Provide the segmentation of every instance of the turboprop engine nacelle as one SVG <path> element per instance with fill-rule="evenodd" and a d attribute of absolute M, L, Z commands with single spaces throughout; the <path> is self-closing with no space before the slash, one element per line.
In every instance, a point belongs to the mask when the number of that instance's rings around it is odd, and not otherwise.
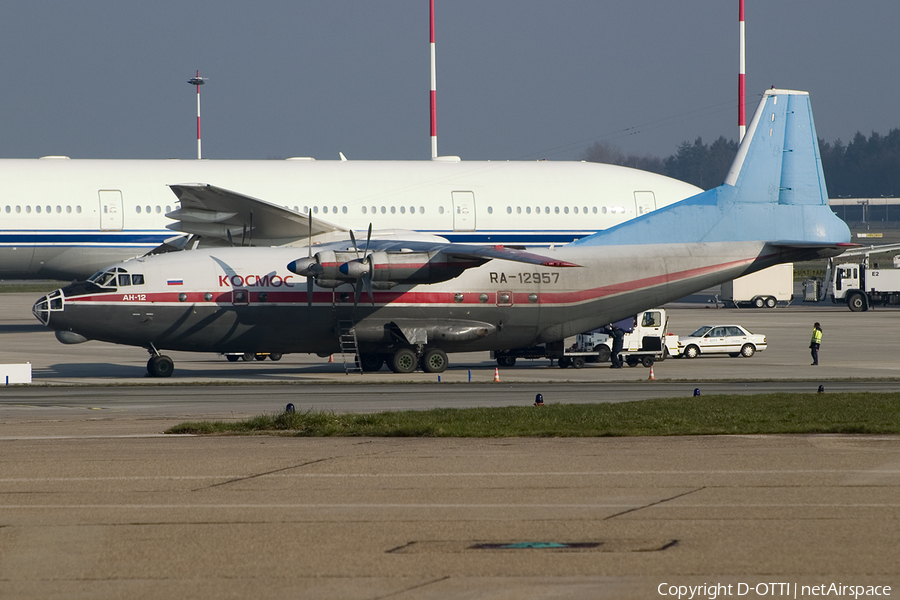
<path fill-rule="evenodd" d="M 389 289 L 400 284 L 414 284 L 437 283 L 457 277 L 467 269 L 484 264 L 486 259 L 453 256 L 439 251 L 429 252 L 373 252 L 361 258 L 354 252 L 336 251 L 322 251 L 312 257 L 298 259 L 287 265 L 287 269 L 301 276 L 314 277 L 319 287 L 336 287 L 344 282 L 354 282 L 368 276 L 373 286 L 378 289 Z"/>
<path fill-rule="evenodd" d="M 487 260 L 467 258 L 457 258 L 438 251 L 436 252 L 407 252 L 395 253 L 373 252 L 368 259 L 373 266 L 371 277 L 373 285 L 398 284 L 402 283 L 411 284 L 437 283 L 455 278 L 462 274 L 466 269 L 484 264 Z"/>

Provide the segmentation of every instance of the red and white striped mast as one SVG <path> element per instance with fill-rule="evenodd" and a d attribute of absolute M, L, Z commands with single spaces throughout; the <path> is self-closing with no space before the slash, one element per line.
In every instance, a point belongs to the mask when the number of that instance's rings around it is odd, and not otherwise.
<path fill-rule="evenodd" d="M 437 158 L 436 111 L 436 71 L 435 48 L 434 6 L 434 0 L 430 0 L 430 56 L 431 78 L 430 101 L 431 139 L 431 155 L 432 159 Z"/>
<path fill-rule="evenodd" d="M 739 18 L 740 40 L 740 56 L 738 88 L 738 113 L 739 135 L 739 143 L 742 141 L 746 131 L 745 114 L 745 31 L 744 8 L 744 0 L 739 0 Z"/>
<path fill-rule="evenodd" d="M 205 78 L 201 78 L 198 69 L 195 77 L 188 80 L 188 83 L 196 86 L 197 108 L 197 158 L 201 160 L 201 128 L 200 105 L 200 86 L 205 83 Z"/>

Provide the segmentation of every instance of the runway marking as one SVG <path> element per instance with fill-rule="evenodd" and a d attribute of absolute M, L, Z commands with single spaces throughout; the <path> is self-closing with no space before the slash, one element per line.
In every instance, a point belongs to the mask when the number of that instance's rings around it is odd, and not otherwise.
<path fill-rule="evenodd" d="M 544 512 L 547 507 L 535 506 L 526 501 L 522 503 L 498 503 L 494 504 L 476 503 L 469 504 L 459 503 L 452 504 L 440 503 L 431 504 L 421 503 L 361 503 L 357 504 L 343 503 L 339 504 L 327 503 L 255 503 L 218 504 L 212 503 L 182 504 L 14 504 L 0 505 L 0 509 L 39 509 L 58 510 L 89 509 L 93 510 L 126 509 L 146 510 L 151 509 L 260 509 L 409 509 L 470 509 L 474 508 L 489 509 L 512 509 L 533 508 Z M 725 504 L 718 503 L 714 505 L 704 504 L 679 504 L 677 508 L 707 509 L 714 508 L 732 508 L 736 509 L 757 508 L 882 508 L 894 509 L 900 507 L 900 503 L 849 503 L 845 504 L 823 503 Z M 572 509 L 605 509 L 628 508 L 634 510 L 647 507 L 628 504 L 560 504 L 554 503 L 553 508 Z"/>
<path fill-rule="evenodd" d="M 623 471 L 532 472 L 456 472 L 434 473 L 284 473 L 284 471 L 333 459 L 325 458 L 307 463 L 285 467 L 264 473 L 247 475 L 230 474 L 212 475 L 172 475 L 136 476 L 59 477 L 0 478 L 0 483 L 112 481 L 228 479 L 227 483 L 265 476 L 288 478 L 410 478 L 421 477 L 438 478 L 461 477 L 530 477 L 544 476 L 548 477 L 589 476 L 679 475 L 745 475 L 844 474 L 867 474 L 900 475 L 900 469 L 825 469 L 817 470 L 803 469 L 781 470 L 719 470 L 649 471 L 645 470 Z"/>

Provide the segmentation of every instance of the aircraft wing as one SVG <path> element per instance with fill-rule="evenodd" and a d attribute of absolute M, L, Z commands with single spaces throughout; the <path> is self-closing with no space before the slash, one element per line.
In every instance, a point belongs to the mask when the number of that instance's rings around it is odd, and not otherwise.
<path fill-rule="evenodd" d="M 170 229 L 199 236 L 216 238 L 237 244 L 246 241 L 248 246 L 252 242 L 258 245 L 283 245 L 316 236 L 331 233 L 347 233 L 346 229 L 275 204 L 222 188 L 206 184 L 180 184 L 169 186 L 180 202 L 181 207 L 165 216 L 178 221 L 166 227 Z"/>
<path fill-rule="evenodd" d="M 529 264 L 553 267 L 576 267 L 581 266 L 570 262 L 562 261 L 546 256 L 512 248 L 507 248 L 501 245 L 481 246 L 425 240 L 373 239 L 367 242 L 358 238 L 355 247 L 352 240 L 335 242 L 313 246 L 313 253 L 329 250 L 337 252 L 357 252 L 360 257 L 376 252 L 392 255 L 439 253 L 456 259 L 486 262 L 493 259 L 500 259 Z"/>

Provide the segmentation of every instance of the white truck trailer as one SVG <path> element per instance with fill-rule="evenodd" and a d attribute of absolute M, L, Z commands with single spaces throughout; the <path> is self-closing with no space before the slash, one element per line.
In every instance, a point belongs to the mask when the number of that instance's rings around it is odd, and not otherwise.
<path fill-rule="evenodd" d="M 900 305 L 900 269 L 887 269 L 869 268 L 864 261 L 860 263 L 847 263 L 836 265 L 833 270 L 832 293 L 832 303 L 846 303 L 850 310 L 854 312 L 866 311 L 871 307 L 879 305 Z"/>
<path fill-rule="evenodd" d="M 725 283 L 721 284 L 720 299 L 726 303 L 731 303 L 736 307 L 774 308 L 780 303 L 790 304 L 793 298 L 794 281 L 793 276 L 793 263 L 787 263 L 770 267 Z"/>

